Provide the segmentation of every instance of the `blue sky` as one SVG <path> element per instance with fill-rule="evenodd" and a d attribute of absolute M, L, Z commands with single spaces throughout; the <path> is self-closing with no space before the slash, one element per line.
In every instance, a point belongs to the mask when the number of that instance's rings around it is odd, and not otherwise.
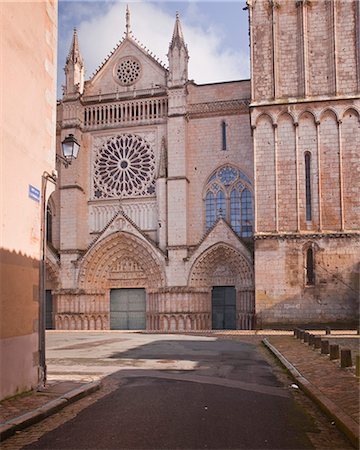
<path fill-rule="evenodd" d="M 81 52 L 85 62 L 86 78 L 88 80 L 96 69 L 122 38 L 125 30 L 125 14 L 126 4 L 129 4 L 131 15 L 131 28 L 135 37 L 167 65 L 168 61 L 166 55 L 171 37 L 177 10 L 180 15 L 184 35 L 190 55 L 189 68 L 189 78 L 200 84 L 249 78 L 249 61 L 248 18 L 244 0 L 224 1 L 156 1 L 71 1 L 59 0 L 58 74 L 58 99 L 62 94 L 61 86 L 64 82 L 64 73 L 63 69 L 71 41 L 73 28 L 77 27 Z"/>

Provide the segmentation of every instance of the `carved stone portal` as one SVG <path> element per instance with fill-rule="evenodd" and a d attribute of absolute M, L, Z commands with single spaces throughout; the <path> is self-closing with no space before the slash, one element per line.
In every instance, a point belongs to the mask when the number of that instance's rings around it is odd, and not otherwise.
<path fill-rule="evenodd" d="M 145 243 L 135 236 L 125 232 L 118 232 L 113 234 L 101 241 L 91 250 L 82 263 L 79 274 L 79 283 L 82 288 L 91 289 L 123 287 L 148 287 L 155 288 L 164 286 L 165 282 L 165 276 L 163 271 L 164 263 L 159 261 L 159 257 L 156 253 L 151 251 L 150 245 Z"/>

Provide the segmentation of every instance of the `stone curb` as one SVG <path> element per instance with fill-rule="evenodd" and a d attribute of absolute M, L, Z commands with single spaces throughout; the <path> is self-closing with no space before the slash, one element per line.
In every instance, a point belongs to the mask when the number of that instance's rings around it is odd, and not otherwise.
<path fill-rule="evenodd" d="M 266 338 L 261 341 L 269 349 L 289 372 L 292 377 L 302 389 L 320 408 L 325 414 L 333 420 L 341 431 L 347 436 L 351 443 L 355 448 L 359 448 L 359 424 L 350 417 L 340 408 L 302 375 Z"/>
<path fill-rule="evenodd" d="M 101 385 L 101 381 L 93 381 L 95 382 L 88 383 L 78 388 L 74 389 L 47 403 L 29 412 L 10 420 L 0 424 L 0 442 L 1 442 L 13 435 L 18 431 L 22 430 L 34 424 L 59 411 L 69 404 L 74 402 L 89 394 L 94 392 L 99 389 Z"/>

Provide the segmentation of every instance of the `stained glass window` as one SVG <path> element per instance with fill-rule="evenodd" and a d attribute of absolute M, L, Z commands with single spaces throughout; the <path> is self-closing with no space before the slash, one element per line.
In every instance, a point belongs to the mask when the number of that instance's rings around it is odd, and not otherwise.
<path fill-rule="evenodd" d="M 112 137 L 108 140 L 98 149 L 94 165 L 94 176 L 93 180 L 94 194 L 96 198 L 127 197 L 153 195 L 155 191 L 155 182 L 154 178 L 155 166 L 155 156 L 152 147 L 141 136 L 130 134 L 125 134 Z"/>
<path fill-rule="evenodd" d="M 252 207 L 252 197 L 250 191 L 246 188 L 241 195 L 241 237 L 250 237 L 252 234 L 253 212 Z"/>
<path fill-rule="evenodd" d="M 234 189 L 231 191 L 230 200 L 230 220 L 231 226 L 236 233 L 240 234 L 241 229 L 240 214 L 240 193 L 238 189 Z"/>
<path fill-rule="evenodd" d="M 206 228 L 208 229 L 214 224 L 216 220 L 215 205 L 215 199 L 214 195 L 210 190 L 206 195 L 205 203 L 206 205 Z"/>
<path fill-rule="evenodd" d="M 216 207 L 217 217 L 215 218 L 226 218 L 226 204 L 224 192 L 221 189 L 217 194 L 217 209 Z"/>
<path fill-rule="evenodd" d="M 235 232 L 240 236 L 247 238 L 252 236 L 253 232 L 253 205 L 250 179 L 241 171 L 231 166 L 224 166 L 216 171 L 209 179 L 207 184 L 205 200 L 206 229 L 209 229 L 220 217 L 227 221 Z"/>

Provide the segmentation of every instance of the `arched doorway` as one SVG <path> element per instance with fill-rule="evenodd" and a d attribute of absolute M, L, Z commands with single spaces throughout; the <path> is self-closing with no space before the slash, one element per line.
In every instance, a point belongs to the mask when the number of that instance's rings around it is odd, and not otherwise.
<path fill-rule="evenodd" d="M 190 273 L 189 282 L 190 286 L 207 287 L 209 294 L 209 307 L 211 310 L 212 328 L 219 329 L 251 329 L 254 325 L 255 312 L 253 267 L 250 255 L 225 243 L 219 243 L 214 245 L 205 251 L 198 257 L 194 263 Z"/>
<path fill-rule="evenodd" d="M 108 236 L 99 242 L 95 246 L 84 258 L 79 273 L 79 284 L 83 298 L 88 297 L 90 302 L 93 295 L 97 293 L 97 309 L 107 312 L 106 322 L 109 329 L 147 329 L 148 315 L 148 309 L 147 293 L 149 289 L 155 289 L 165 285 L 165 277 L 161 260 L 157 250 L 152 248 L 150 244 L 128 232 L 120 231 Z"/>

